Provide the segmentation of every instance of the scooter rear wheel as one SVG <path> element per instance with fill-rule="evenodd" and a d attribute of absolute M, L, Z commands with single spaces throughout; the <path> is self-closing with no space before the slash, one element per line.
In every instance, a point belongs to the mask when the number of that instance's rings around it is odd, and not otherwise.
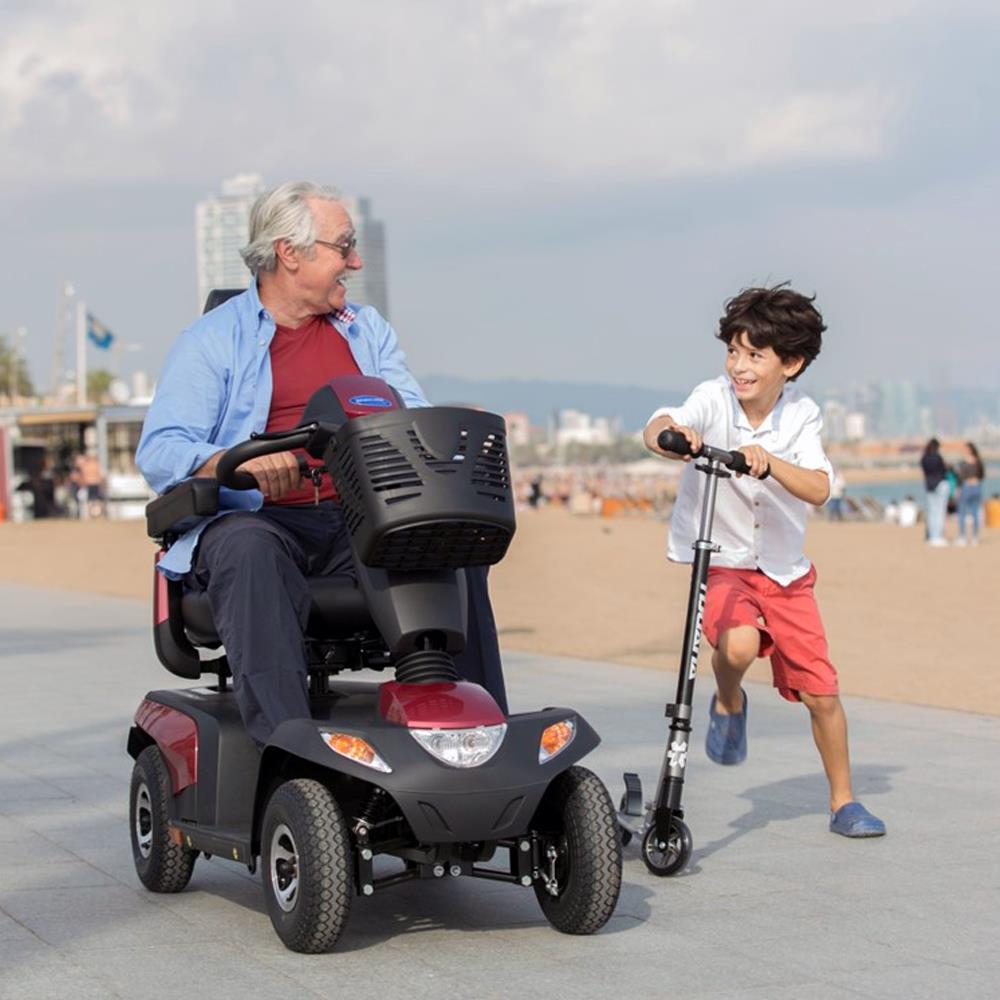
<path fill-rule="evenodd" d="M 346 923 L 353 892 L 353 858 L 348 830 L 343 814 L 330 790 L 320 782 L 309 779 L 294 779 L 279 786 L 271 796 L 266 807 L 261 830 L 262 870 L 266 906 L 276 933 L 290 950 L 303 953 L 324 953 L 333 948 Z"/>
<path fill-rule="evenodd" d="M 135 868 L 140 880 L 148 890 L 159 893 L 173 893 L 182 891 L 189 882 L 198 853 L 172 841 L 168 829 L 168 806 L 172 793 L 170 777 L 161 752 L 157 746 L 151 745 L 141 752 L 135 762 L 130 785 L 130 837 Z"/>
<path fill-rule="evenodd" d="M 653 874 L 660 877 L 672 876 L 684 869 L 691 856 L 693 844 L 691 833 L 686 824 L 678 818 L 673 817 L 670 822 L 669 833 L 665 842 L 657 836 L 655 824 L 650 826 L 643 837 L 641 854 L 647 869 Z"/>
<path fill-rule="evenodd" d="M 534 890 L 544 915 L 557 930 L 570 934 L 592 934 L 601 928 L 612 915 L 619 897 L 622 871 L 622 857 L 616 816 L 606 788 L 597 776 L 583 767 L 573 766 L 556 778 L 547 793 L 548 821 L 554 830 L 546 845 L 556 852 L 554 858 L 542 857 L 542 864 L 547 874 L 554 869 L 556 877 L 556 892 L 551 892 L 551 880 L 535 879 Z"/>

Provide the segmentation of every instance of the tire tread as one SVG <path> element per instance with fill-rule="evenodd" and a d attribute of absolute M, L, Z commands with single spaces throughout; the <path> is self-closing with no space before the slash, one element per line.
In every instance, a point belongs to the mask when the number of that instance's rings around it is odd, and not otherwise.
<path fill-rule="evenodd" d="M 587 935 L 597 932 L 612 916 L 620 894 L 622 871 L 621 846 L 614 809 L 604 784 L 594 773 L 580 766 L 573 766 L 558 777 L 550 790 L 552 806 L 564 822 L 567 840 L 574 850 L 570 881 L 558 898 L 550 896 L 542 885 L 535 884 L 536 895 L 547 918 L 556 929 L 568 934 Z"/>

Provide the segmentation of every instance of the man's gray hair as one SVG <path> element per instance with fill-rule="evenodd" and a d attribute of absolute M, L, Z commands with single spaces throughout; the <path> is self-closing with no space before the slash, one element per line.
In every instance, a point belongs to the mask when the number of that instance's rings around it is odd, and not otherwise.
<path fill-rule="evenodd" d="M 314 247 L 316 238 L 315 223 L 308 201 L 313 198 L 339 202 L 341 194 L 334 188 L 304 181 L 286 183 L 259 195 L 250 212 L 248 243 L 240 252 L 244 262 L 252 274 L 274 271 L 277 261 L 274 244 L 279 240 L 287 240 L 294 249 L 309 251 Z"/>

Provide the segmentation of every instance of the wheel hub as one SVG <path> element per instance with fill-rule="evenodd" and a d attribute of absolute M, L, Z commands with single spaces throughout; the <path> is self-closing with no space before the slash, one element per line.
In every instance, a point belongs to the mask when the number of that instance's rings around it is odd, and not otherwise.
<path fill-rule="evenodd" d="M 142 859 L 149 859 L 152 850 L 153 838 L 153 820 L 151 799 L 146 783 L 144 782 L 139 785 L 136 792 L 134 830 L 138 850 Z"/>
<path fill-rule="evenodd" d="M 299 883 L 297 849 L 293 835 L 287 824 L 281 823 L 275 829 L 272 835 L 270 849 L 270 868 L 269 875 L 275 898 L 283 912 L 291 912 L 297 903 Z"/>

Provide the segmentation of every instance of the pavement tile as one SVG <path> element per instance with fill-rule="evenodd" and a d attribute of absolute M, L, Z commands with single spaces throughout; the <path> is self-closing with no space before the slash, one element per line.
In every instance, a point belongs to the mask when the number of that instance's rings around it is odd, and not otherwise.
<path fill-rule="evenodd" d="M 85 886 L 0 892 L 0 908 L 47 943 L 63 949 L 99 950 L 111 944 L 141 946 L 152 940 L 180 944 L 191 937 L 191 925 L 178 919 L 147 893 L 142 893 L 116 885 L 95 887 Z"/>
<path fill-rule="evenodd" d="M 855 983 L 865 991 L 865 995 L 880 1000 L 939 1000 L 952 997 L 964 1000 L 996 1000 L 998 993 L 997 978 L 972 970 L 942 963 L 916 962 L 903 967 L 893 967 L 865 970 L 863 974 L 845 974 L 829 979 L 831 986 Z"/>
<path fill-rule="evenodd" d="M 7 952 L 4 941 L 0 941 L 0 997 L 4 1000 L 65 1000 L 69 995 L 75 1000 L 107 1000 L 118 995 L 109 985 L 82 968 L 71 959 L 44 945 L 22 946 L 17 952 Z"/>
<path fill-rule="evenodd" d="M 73 955 L 74 960 L 91 975 L 96 976 L 118 997 L 139 1000 L 174 1000 L 180 997 L 210 997 L 214 1000 L 245 1000 L 249 996 L 284 997 L 292 994 L 288 978 L 257 959 L 251 951 L 225 942 L 226 947 L 221 947 L 219 942 L 207 943 L 190 939 L 182 945 L 166 946 L 149 942 L 132 947 L 107 947 Z M 338 974 L 326 975 L 324 993 L 310 991 L 304 995 L 343 996 L 344 982 Z M 313 957 L 298 955 L 298 963 L 308 964 Z"/>
<path fill-rule="evenodd" d="M 6 858 L 0 859 L 0 892 L 4 893 L 31 890 L 110 886 L 115 884 L 115 880 L 95 867 L 75 858 L 64 860 L 51 860 L 46 863 L 39 863 L 32 852 L 19 861 L 13 862 Z"/>

